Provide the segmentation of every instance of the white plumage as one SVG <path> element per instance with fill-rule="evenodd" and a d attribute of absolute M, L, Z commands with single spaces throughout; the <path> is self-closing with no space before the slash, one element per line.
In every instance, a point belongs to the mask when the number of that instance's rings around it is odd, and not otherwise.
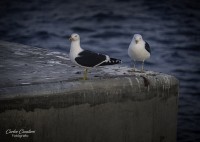
<path fill-rule="evenodd" d="M 133 61 L 134 63 L 134 71 L 135 69 L 135 61 L 142 61 L 142 67 L 141 71 L 143 71 L 144 61 L 149 58 L 150 58 L 151 51 L 150 48 L 149 44 L 145 41 L 143 39 L 141 35 L 139 34 L 135 34 L 133 37 L 133 38 L 129 46 L 128 50 L 128 54 Z"/>

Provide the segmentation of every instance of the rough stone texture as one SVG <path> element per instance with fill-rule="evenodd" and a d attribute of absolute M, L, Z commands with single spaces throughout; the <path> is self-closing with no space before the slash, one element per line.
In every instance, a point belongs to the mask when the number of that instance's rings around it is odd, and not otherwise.
<path fill-rule="evenodd" d="M 71 64 L 67 55 L 63 53 L 50 51 L 44 49 L 6 42 L 0 41 L 0 124 L 0 141 L 46 141 L 87 142 L 176 142 L 176 137 L 178 98 L 178 81 L 175 77 L 165 74 L 148 71 L 144 73 L 132 72 L 131 69 L 122 65 L 118 66 L 110 66 L 92 69 L 89 74 L 89 80 L 81 80 L 82 74 L 82 69 Z M 35 134 L 29 134 L 29 138 L 15 138 L 10 134 L 5 134 L 7 129 L 16 130 L 34 130 Z"/>

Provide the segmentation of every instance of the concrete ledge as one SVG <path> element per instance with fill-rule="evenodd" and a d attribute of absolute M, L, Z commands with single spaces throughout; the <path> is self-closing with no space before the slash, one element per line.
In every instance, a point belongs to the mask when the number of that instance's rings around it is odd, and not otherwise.
<path fill-rule="evenodd" d="M 80 73 L 82 69 L 72 65 L 66 54 L 28 46 L 1 41 L 0 44 L 0 57 L 1 61 L 0 66 L 0 123 L 1 127 L 0 138 L 5 141 L 19 141 L 20 139 L 15 138 L 10 134 L 5 134 L 7 129 L 13 129 L 20 130 L 20 129 L 33 130 L 36 132 L 21 140 L 30 141 L 56 141 L 89 142 L 130 142 L 134 141 L 145 142 L 149 141 L 158 142 L 176 142 L 176 132 L 178 101 L 178 81 L 175 77 L 168 75 L 149 71 L 144 73 L 132 72 L 130 68 L 122 66 L 105 67 L 94 69 L 89 73 L 90 80 L 85 81 L 81 80 L 82 74 Z"/>

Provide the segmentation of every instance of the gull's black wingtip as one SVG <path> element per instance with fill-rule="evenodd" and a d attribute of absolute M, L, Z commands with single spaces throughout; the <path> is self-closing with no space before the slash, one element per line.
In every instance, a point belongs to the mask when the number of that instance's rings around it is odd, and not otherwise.
<path fill-rule="evenodd" d="M 110 60 L 106 62 L 104 62 L 99 66 L 112 65 L 117 64 L 121 64 L 122 62 L 122 60 L 113 58 L 110 58 Z"/>

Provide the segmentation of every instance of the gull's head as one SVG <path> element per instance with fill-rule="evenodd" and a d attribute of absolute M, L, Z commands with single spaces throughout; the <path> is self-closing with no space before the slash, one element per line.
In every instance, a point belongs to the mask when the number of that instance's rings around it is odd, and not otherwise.
<path fill-rule="evenodd" d="M 78 34 L 74 33 L 70 36 L 69 40 L 72 41 L 76 41 L 80 40 L 80 36 Z"/>
<path fill-rule="evenodd" d="M 140 42 L 142 40 L 142 36 L 139 34 L 134 34 L 133 39 L 133 41 L 134 39 L 136 44 Z"/>

